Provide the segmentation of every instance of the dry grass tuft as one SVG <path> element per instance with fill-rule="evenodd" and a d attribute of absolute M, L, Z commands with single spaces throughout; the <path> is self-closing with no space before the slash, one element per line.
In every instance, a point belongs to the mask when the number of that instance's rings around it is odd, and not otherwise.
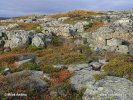
<path fill-rule="evenodd" d="M 91 27 L 88 28 L 84 31 L 89 32 L 91 32 L 97 30 L 99 28 L 104 26 L 104 23 L 102 22 L 94 22 Z"/>
<path fill-rule="evenodd" d="M 120 77 L 124 77 L 132 81 L 133 81 L 133 63 L 120 61 L 116 60 L 117 61 L 112 61 L 110 62 L 101 69 L 104 70 L 107 74 L 107 75 Z"/>

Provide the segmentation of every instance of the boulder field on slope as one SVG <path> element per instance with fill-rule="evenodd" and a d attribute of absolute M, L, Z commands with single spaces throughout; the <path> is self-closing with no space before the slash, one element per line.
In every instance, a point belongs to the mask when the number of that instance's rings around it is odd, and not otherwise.
<path fill-rule="evenodd" d="M 3 48 L 8 48 L 8 47 L 12 49 L 14 48 L 26 46 L 30 45 L 38 47 L 46 47 L 48 42 L 50 42 L 47 40 L 51 40 L 52 36 L 51 38 L 52 35 L 46 36 L 45 34 L 32 32 L 21 30 L 18 30 L 14 31 L 6 31 L 0 32 L 0 47 Z"/>
<path fill-rule="evenodd" d="M 31 45 L 45 47 L 47 46 L 47 41 L 48 43 L 51 38 L 51 34 L 55 34 L 58 36 L 71 37 L 80 36 L 83 38 L 81 39 L 76 41 L 75 39 L 74 43 L 78 45 L 81 44 L 87 44 L 95 50 L 99 49 L 101 50 L 105 50 L 113 52 L 118 52 L 127 54 L 128 53 L 132 54 L 133 48 L 131 45 L 133 44 L 133 16 L 132 11 L 128 11 L 124 12 L 102 12 L 107 14 L 103 15 L 89 16 L 85 18 L 79 18 L 80 20 L 73 25 L 74 24 L 67 24 L 62 22 L 65 20 L 69 20 L 74 19 L 69 17 L 54 18 L 50 18 L 46 16 L 30 16 L 24 19 L 10 19 L 0 21 L 2 22 L 13 22 L 16 24 L 10 24 L 7 26 L 1 26 L 0 30 L 4 31 L 6 32 L 0 32 L 0 47 L 6 47 L 14 48 L 25 45 Z M 17 22 L 21 21 L 24 23 L 39 23 L 38 29 L 40 29 L 43 34 L 39 34 L 35 32 L 19 31 L 7 31 L 3 28 L 6 27 L 6 29 L 7 29 L 11 27 L 17 27 Z M 91 29 L 91 28 L 95 22 L 104 22 L 104 26 L 102 26 L 98 29 L 88 32 L 85 31 L 86 27 Z M 83 40 L 87 40 L 86 42 Z"/>
<path fill-rule="evenodd" d="M 122 18 L 118 20 L 117 20 L 114 22 L 108 24 L 98 29 L 93 32 L 89 33 L 92 35 L 90 36 L 89 34 L 88 38 L 88 42 L 92 48 L 96 50 L 98 47 L 98 49 L 110 51 L 124 53 L 130 53 L 131 50 L 128 49 L 133 49 L 131 45 L 133 44 L 133 20 L 128 18 Z"/>
<path fill-rule="evenodd" d="M 0 54 L 2 50 L 9 51 L 15 48 L 32 45 L 38 47 L 47 47 L 48 44 L 51 43 L 54 36 L 56 37 L 60 36 L 66 39 L 72 39 L 72 45 L 77 46 L 84 45 L 88 45 L 96 51 L 108 51 L 121 53 L 128 54 L 133 54 L 133 11 L 129 12 L 106 12 L 106 15 L 91 16 L 78 18 L 83 20 L 71 24 L 67 24 L 63 21 L 73 19 L 69 17 L 53 18 L 49 18 L 46 16 L 30 16 L 26 18 L 22 19 L 23 18 L 17 19 L 9 19 L 0 21 L 1 22 L 12 22 L 16 24 L 10 24 L 6 26 L 0 26 Z M 68 96 L 70 90 L 74 90 L 71 92 L 76 92 L 81 90 L 85 88 L 86 89 L 83 95 L 82 100 L 104 100 L 108 99 L 119 100 L 133 100 L 133 83 L 125 78 L 127 77 L 123 78 L 112 76 L 107 76 L 101 69 L 104 65 L 108 63 L 105 59 L 99 61 L 95 60 L 86 64 L 72 64 L 64 66 L 60 64 L 60 62 L 56 65 L 51 64 L 55 69 L 44 64 L 43 66 L 40 58 L 34 55 L 21 55 L 17 57 L 13 62 L 18 69 L 13 72 L 9 65 L 5 68 L 0 70 L 5 71 L 0 73 L 1 74 L 0 81 L 0 95 L 7 92 L 11 91 L 15 91 L 19 87 L 23 89 L 27 92 L 33 92 L 38 95 L 42 96 L 42 93 L 47 93 L 50 91 L 53 84 L 49 84 L 53 76 L 53 82 L 60 81 L 54 70 L 58 72 L 60 70 L 68 68 L 68 71 L 72 72 L 72 76 L 66 80 L 70 82 L 70 87 L 66 86 L 66 85 L 62 87 L 68 92 L 65 92 L 59 84 L 59 90 L 58 91 L 61 98 L 62 95 Z M 17 28 L 19 24 L 17 24 L 18 22 L 23 23 L 35 23 L 40 25 L 36 28 L 40 30 L 29 31 L 23 30 L 7 30 L 13 28 Z M 92 25 L 96 22 L 100 22 L 104 23 L 104 26 L 100 26 L 100 28 L 96 29 Z M 63 78 L 66 76 L 61 72 L 59 77 Z M 81 52 L 83 54 L 82 49 L 79 48 L 79 56 Z M 93 28 L 95 29 L 90 32 L 89 29 Z M 42 53 L 41 57 L 46 55 Z M 63 52 L 60 56 L 65 55 Z M 55 39 L 55 42 L 58 42 L 58 40 Z M 46 56 L 52 58 L 53 56 Z M 86 26 L 88 29 L 86 32 Z M 70 48 L 70 52 L 73 48 Z M 42 70 L 40 71 L 34 71 L 36 70 Z M 70 42 L 66 40 L 65 42 Z M 78 52 L 75 49 L 74 51 Z M 132 64 L 132 58 L 131 61 Z M 67 98 L 62 98 L 65 99 Z"/>

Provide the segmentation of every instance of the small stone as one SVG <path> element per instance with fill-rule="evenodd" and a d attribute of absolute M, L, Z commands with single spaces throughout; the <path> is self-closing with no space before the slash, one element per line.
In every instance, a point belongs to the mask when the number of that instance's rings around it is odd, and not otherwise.
<path fill-rule="evenodd" d="M 88 65 L 91 65 L 93 70 L 100 70 L 100 69 L 102 65 L 101 63 L 97 62 L 92 62 Z"/>

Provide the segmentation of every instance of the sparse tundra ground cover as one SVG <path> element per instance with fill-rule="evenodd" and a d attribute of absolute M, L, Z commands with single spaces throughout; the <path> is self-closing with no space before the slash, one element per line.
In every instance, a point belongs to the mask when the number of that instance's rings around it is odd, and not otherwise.
<path fill-rule="evenodd" d="M 132 38 L 133 40 L 132 29 L 133 21 L 130 17 L 121 12 L 117 15 L 115 12 L 109 13 L 81 11 L 73 11 L 68 13 L 45 16 L 37 16 L 35 15 L 31 16 L 21 17 L 10 19 L 0 21 L 0 91 L 0 99 L 5 100 L 7 99 L 12 100 L 18 99 L 29 100 L 93 100 L 104 99 L 102 100 L 110 99 L 117 100 L 116 98 L 120 99 L 131 100 L 133 99 L 133 55 Z M 22 93 L 26 96 L 6 96 L 5 93 L 14 93 L 14 95 Z M 126 18 L 121 17 L 120 15 L 125 15 Z M 128 12 L 126 13 L 132 14 L 132 12 Z M 118 16 L 114 17 L 114 13 Z M 118 93 L 122 95 L 114 95 Z M 124 35 L 126 38 L 124 39 Z M 108 94 L 112 94 L 111 96 Z"/>

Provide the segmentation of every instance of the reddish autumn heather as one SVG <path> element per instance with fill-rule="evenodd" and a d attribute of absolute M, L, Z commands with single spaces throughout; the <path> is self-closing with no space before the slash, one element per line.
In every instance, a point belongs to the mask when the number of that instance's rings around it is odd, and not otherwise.
<path fill-rule="evenodd" d="M 51 83 L 54 85 L 58 85 L 63 82 L 71 76 L 71 74 L 68 70 L 64 70 L 60 72 L 58 72 L 53 74 L 53 76 L 57 76 L 54 78 L 54 77 L 50 79 Z"/>

